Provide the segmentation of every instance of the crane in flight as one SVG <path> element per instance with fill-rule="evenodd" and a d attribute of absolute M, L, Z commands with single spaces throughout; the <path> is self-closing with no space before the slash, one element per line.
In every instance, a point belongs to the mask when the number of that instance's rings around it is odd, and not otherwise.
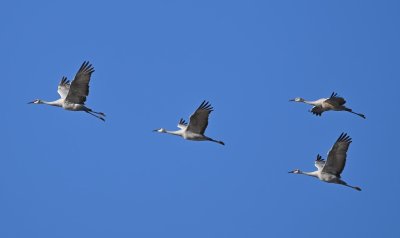
<path fill-rule="evenodd" d="M 91 74 L 95 71 L 93 66 L 86 60 L 81 66 L 75 76 L 74 80 L 71 82 L 66 78 L 68 77 L 63 76 L 58 86 L 58 90 L 57 91 L 60 96 L 60 99 L 53 101 L 46 101 L 39 99 L 32 101 L 27 104 L 45 104 L 64 108 L 65 110 L 76 111 L 83 111 L 105 122 L 105 114 L 101 112 L 96 112 L 84 105 L 87 97 L 89 93 L 89 85 Z"/>
<path fill-rule="evenodd" d="M 323 112 L 332 110 L 335 111 L 346 111 L 354 114 L 366 119 L 365 115 L 363 114 L 354 112 L 352 109 L 348 108 L 344 105 L 346 101 L 343 97 L 339 97 L 334 91 L 329 98 L 323 98 L 313 101 L 308 101 L 300 97 L 298 97 L 294 99 L 290 99 L 289 101 L 306 103 L 307 104 L 311 105 L 314 107 L 310 110 L 314 115 L 321 116 Z"/>
<path fill-rule="evenodd" d="M 190 117 L 189 125 L 181 118 L 177 126 L 180 129 L 176 131 L 169 131 L 162 128 L 154 130 L 153 131 L 161 133 L 166 133 L 174 135 L 180 136 L 187 140 L 202 141 L 210 141 L 218 143 L 225 146 L 224 142 L 213 139 L 204 135 L 204 133 L 208 125 L 208 121 L 209 115 L 213 110 L 213 108 L 210 103 L 204 100 L 194 113 Z"/>
<path fill-rule="evenodd" d="M 337 140 L 331 149 L 328 153 L 328 157 L 326 161 L 318 154 L 316 159 L 315 164 L 317 171 L 311 172 L 304 172 L 298 169 L 288 172 L 291 173 L 298 174 L 302 174 L 310 176 L 317 178 L 322 181 L 330 183 L 334 183 L 346 186 L 354 189 L 361 192 L 361 188 L 354 186 L 349 185 L 341 179 L 341 174 L 344 169 L 347 155 L 346 154 L 350 144 L 352 142 L 350 137 L 346 133 L 342 133 Z"/>

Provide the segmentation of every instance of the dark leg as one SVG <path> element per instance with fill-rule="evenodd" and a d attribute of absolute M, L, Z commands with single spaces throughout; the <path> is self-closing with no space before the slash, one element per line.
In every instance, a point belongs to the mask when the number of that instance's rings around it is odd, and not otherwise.
<path fill-rule="evenodd" d="M 348 112 L 352 113 L 361 117 L 365 119 L 366 119 L 365 115 L 360 113 L 353 112 L 352 109 L 347 108 L 343 109 Z"/>
<path fill-rule="evenodd" d="M 106 120 L 102 117 L 97 115 L 90 111 L 84 111 L 87 113 L 103 121 L 104 121 Z"/>
<path fill-rule="evenodd" d="M 90 112 L 101 116 L 104 117 L 106 116 L 105 113 L 101 112 L 98 112 L 94 111 L 91 109 L 87 107 L 84 107 L 84 111 Z"/>
<path fill-rule="evenodd" d="M 105 113 L 101 112 L 97 112 L 93 111 L 92 112 L 102 116 L 105 117 L 106 117 Z"/>
<path fill-rule="evenodd" d="M 88 110 L 91 112 L 97 114 L 104 117 L 106 116 L 105 113 L 101 112 L 96 112 L 90 109 Z"/>
<path fill-rule="evenodd" d="M 207 139 L 210 140 L 210 141 L 218 143 L 222 145 L 225 145 L 224 142 L 215 140 L 210 138 Z"/>
<path fill-rule="evenodd" d="M 338 183 L 345 186 L 352 188 L 358 191 L 361 191 L 361 188 L 354 186 L 349 185 L 345 182 L 343 180 L 339 180 Z"/>

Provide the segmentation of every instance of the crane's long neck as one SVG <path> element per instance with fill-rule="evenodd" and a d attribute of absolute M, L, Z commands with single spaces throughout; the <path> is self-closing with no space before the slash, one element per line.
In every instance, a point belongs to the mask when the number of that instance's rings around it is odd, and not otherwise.
<path fill-rule="evenodd" d="M 317 176 L 318 171 L 311 172 L 307 172 L 299 171 L 299 174 L 301 174 L 309 176 L 318 178 L 318 174 Z"/>
<path fill-rule="evenodd" d="M 166 129 L 165 133 L 172 134 L 170 135 L 182 136 L 182 134 L 181 130 L 175 131 L 167 131 Z"/>
<path fill-rule="evenodd" d="M 318 106 L 320 104 L 316 101 L 310 101 L 304 100 L 303 103 L 315 106 Z"/>
<path fill-rule="evenodd" d="M 39 104 L 44 104 L 53 106 L 62 107 L 62 102 L 59 98 L 59 100 L 51 101 L 46 101 L 42 100 L 40 101 L 41 103 Z"/>

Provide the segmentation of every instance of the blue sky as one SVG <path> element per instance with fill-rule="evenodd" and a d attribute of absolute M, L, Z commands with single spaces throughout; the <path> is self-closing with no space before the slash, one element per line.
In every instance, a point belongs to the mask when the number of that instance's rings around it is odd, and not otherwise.
<path fill-rule="evenodd" d="M 396 104 L 399 86 L 400 22 L 398 1 L 122 1 L 13 1 L 3 2 L 0 9 L 1 37 L 2 101 L 0 167 L 0 238 L 38 237 L 43 238 L 66 237 L 194 237 L 304 237 L 322 233 L 326 237 L 397 237 L 400 207 L 398 141 L 400 113 Z M 82 112 L 71 112 L 47 106 L 25 104 L 34 99 L 56 100 L 58 96 L 55 88 L 63 75 L 71 80 L 84 60 L 89 60 L 95 68 L 87 105 L 108 115 L 105 123 Z M 317 153 L 325 155 L 341 132 L 347 132 L 353 139 L 348 155 L 347 165 L 342 176 L 348 183 L 363 188 L 362 193 L 337 185 L 324 183 L 310 177 L 291 175 L 286 172 L 296 168 L 311 172 Z M 209 100 L 216 110 L 211 114 L 207 135 L 225 142 L 225 147 L 214 143 L 186 141 L 177 137 L 152 133 L 157 128 L 175 129 L 180 117 L 187 118 L 204 99 Z M 367 115 L 367 121 L 346 112 L 328 112 L 320 118 L 309 113 L 306 105 L 289 103 L 288 99 L 299 96 L 309 99 L 328 97 L 334 91 L 347 98 L 349 108 Z"/>

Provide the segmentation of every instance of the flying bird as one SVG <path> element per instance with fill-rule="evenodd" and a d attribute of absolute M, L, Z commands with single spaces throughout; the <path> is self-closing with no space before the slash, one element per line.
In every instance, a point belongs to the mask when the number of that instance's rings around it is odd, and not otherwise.
<path fill-rule="evenodd" d="M 365 119 L 366 119 L 365 115 L 363 114 L 354 112 L 352 109 L 348 108 L 344 105 L 346 101 L 343 97 L 339 97 L 334 91 L 329 98 L 323 98 L 313 101 L 307 101 L 304 99 L 300 97 L 298 97 L 294 99 L 290 99 L 289 101 L 300 102 L 308 104 L 314 106 L 311 110 L 312 113 L 318 116 L 321 116 L 323 112 L 332 110 L 335 111 L 346 111 L 357 115 Z"/>
<path fill-rule="evenodd" d="M 58 86 L 58 90 L 57 91 L 60 96 L 60 99 L 53 101 L 46 101 L 39 99 L 32 101 L 27 104 L 45 104 L 64 108 L 65 110 L 76 111 L 83 111 L 105 122 L 105 114 L 101 112 L 96 112 L 84 105 L 87 97 L 89 93 L 89 83 L 91 78 L 91 74 L 95 71 L 93 66 L 86 60 L 81 66 L 75 76 L 74 80 L 71 82 L 66 78 L 68 77 L 63 76 Z"/>
<path fill-rule="evenodd" d="M 224 146 L 224 142 L 213 139 L 204 135 L 204 133 L 207 127 L 209 114 L 214 110 L 210 103 L 204 100 L 194 113 L 190 117 L 189 123 L 187 123 L 181 118 L 177 126 L 180 129 L 176 131 L 168 131 L 163 128 L 158 129 L 154 130 L 155 132 L 164 133 L 180 136 L 187 140 L 202 141 L 210 141 L 218 143 Z"/>
<path fill-rule="evenodd" d="M 347 155 L 346 154 L 350 144 L 352 142 L 350 137 L 346 133 L 342 133 L 337 140 L 331 149 L 328 153 L 328 157 L 326 161 L 318 154 L 316 159 L 315 164 L 317 171 L 311 172 L 304 172 L 298 169 L 288 172 L 291 173 L 298 174 L 302 174 L 318 178 L 319 180 L 330 183 L 334 183 L 346 186 L 352 188 L 361 192 L 361 188 L 354 186 L 349 185 L 341 179 L 341 174 L 344 169 Z"/>

